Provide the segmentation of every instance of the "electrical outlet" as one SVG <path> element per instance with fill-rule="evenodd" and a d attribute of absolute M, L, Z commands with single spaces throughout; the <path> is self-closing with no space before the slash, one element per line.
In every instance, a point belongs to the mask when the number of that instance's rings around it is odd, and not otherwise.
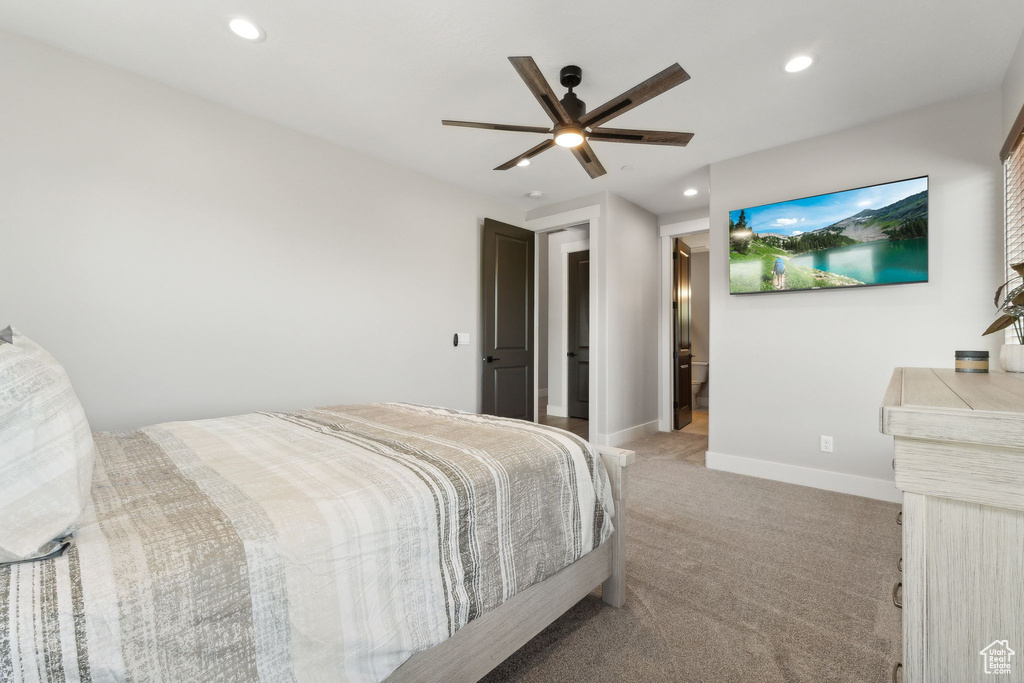
<path fill-rule="evenodd" d="M 820 451 L 826 453 L 833 453 L 833 437 L 829 436 L 820 436 Z"/>

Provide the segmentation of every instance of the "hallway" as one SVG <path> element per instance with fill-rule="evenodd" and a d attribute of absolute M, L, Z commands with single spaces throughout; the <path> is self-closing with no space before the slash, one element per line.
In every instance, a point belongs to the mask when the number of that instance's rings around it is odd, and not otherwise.
<path fill-rule="evenodd" d="M 579 436 L 584 439 L 589 440 L 589 420 L 585 419 L 569 417 L 550 416 L 547 414 L 546 405 L 541 405 L 539 412 L 538 423 L 556 427 L 563 429 Z"/>

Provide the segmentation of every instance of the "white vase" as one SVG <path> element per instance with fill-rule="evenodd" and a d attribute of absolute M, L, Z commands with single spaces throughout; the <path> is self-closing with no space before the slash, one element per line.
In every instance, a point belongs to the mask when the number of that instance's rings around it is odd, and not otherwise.
<path fill-rule="evenodd" d="M 1003 370 L 1007 372 L 1024 372 L 1024 345 L 1016 344 L 1005 344 L 1001 347 L 1000 358 L 1000 364 Z"/>

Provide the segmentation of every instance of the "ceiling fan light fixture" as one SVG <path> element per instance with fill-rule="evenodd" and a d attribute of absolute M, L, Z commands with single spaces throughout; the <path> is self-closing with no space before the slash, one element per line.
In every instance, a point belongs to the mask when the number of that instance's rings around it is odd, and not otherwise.
<path fill-rule="evenodd" d="M 580 146 L 585 140 L 584 134 L 580 128 L 573 126 L 564 126 L 555 131 L 554 141 L 557 145 L 567 148 L 574 148 Z"/>
<path fill-rule="evenodd" d="M 528 158 L 524 158 L 519 160 L 516 164 L 516 166 L 520 167 L 524 167 L 529 166 L 531 162 Z"/>

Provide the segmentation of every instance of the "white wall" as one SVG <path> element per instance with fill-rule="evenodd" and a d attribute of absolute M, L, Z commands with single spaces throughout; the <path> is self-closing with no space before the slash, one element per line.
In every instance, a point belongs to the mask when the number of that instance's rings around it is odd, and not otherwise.
<path fill-rule="evenodd" d="M 545 305 L 547 314 L 546 339 L 547 362 L 545 368 L 548 374 L 545 378 L 548 388 L 547 402 L 549 415 L 566 416 L 568 407 L 564 400 L 565 380 L 567 369 L 565 340 L 567 329 L 566 312 L 564 306 L 567 256 L 569 252 L 563 251 L 563 245 L 582 242 L 589 239 L 589 227 L 568 228 L 545 236 L 548 246 L 546 267 L 548 288 Z M 583 250 L 575 247 L 574 251 Z"/>
<path fill-rule="evenodd" d="M 1022 33 L 1014 54 L 1005 74 L 1001 90 L 1002 98 L 1002 129 L 1004 140 L 1009 133 L 1016 118 L 1024 105 L 1024 33 Z"/>
<path fill-rule="evenodd" d="M 601 298 L 607 308 L 601 317 L 607 329 L 607 366 L 608 390 L 606 430 L 612 443 L 621 443 L 657 430 L 658 410 L 658 346 L 660 262 L 658 222 L 656 216 L 617 195 L 608 193 L 608 221 L 603 237 L 605 262 L 599 266 L 603 275 Z"/>
<path fill-rule="evenodd" d="M 878 433 L 878 411 L 882 394 L 894 366 L 952 367 L 955 349 L 997 350 L 999 339 L 980 336 L 992 319 L 991 296 L 1000 281 L 1002 236 L 1002 183 L 998 152 L 1003 139 L 1000 93 L 992 92 L 924 108 L 864 126 L 713 164 L 711 171 L 711 370 L 715 386 L 715 405 L 711 419 L 708 465 L 866 495 L 897 498 L 891 483 L 892 440 Z M 729 210 L 927 174 L 930 178 L 929 283 L 860 289 L 735 296 L 728 294 L 727 215 Z M 835 438 L 835 453 L 819 454 L 819 434 Z"/>
<path fill-rule="evenodd" d="M 519 210 L 155 83 L 7 33 L 0 33 L 0 90 L 6 94 L 0 116 L 0 328 L 10 322 L 51 350 L 65 364 L 95 429 L 118 428 L 162 421 L 347 402 L 406 400 L 477 410 L 480 390 L 480 224 L 485 216 L 521 225 Z M 451 338 L 456 330 L 474 333 L 473 346 L 453 348 Z"/>
<path fill-rule="evenodd" d="M 710 282 L 709 273 L 710 262 L 709 251 L 692 251 L 690 279 L 691 283 L 691 350 L 694 360 L 701 361 L 707 361 L 709 357 L 709 286 Z"/>

